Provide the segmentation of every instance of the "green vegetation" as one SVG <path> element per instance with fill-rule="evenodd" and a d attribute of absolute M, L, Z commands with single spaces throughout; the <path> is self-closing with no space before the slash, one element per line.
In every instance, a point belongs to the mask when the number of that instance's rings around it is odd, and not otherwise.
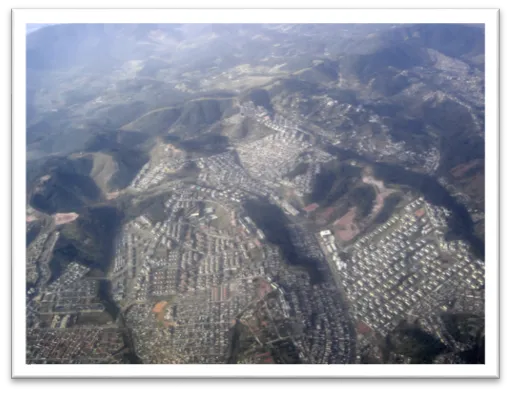
<path fill-rule="evenodd" d="M 467 344 L 476 342 L 479 337 L 484 331 L 484 318 L 479 316 L 466 313 L 443 313 L 441 317 L 446 329 L 456 341 Z"/>
<path fill-rule="evenodd" d="M 137 130 L 149 135 L 159 135 L 167 133 L 171 128 L 174 123 L 179 117 L 181 114 L 181 109 L 174 107 L 170 107 L 168 108 L 162 108 L 150 111 L 151 112 L 146 113 L 137 119 L 124 126 L 123 129 L 130 130 Z"/>
<path fill-rule="evenodd" d="M 36 221 L 35 222 L 27 223 L 26 238 L 26 246 L 28 247 L 37 237 L 41 231 L 42 227 L 40 223 Z"/>
<path fill-rule="evenodd" d="M 199 131 L 203 126 L 211 125 L 221 119 L 225 111 L 226 111 L 232 107 L 233 103 L 232 99 L 215 99 L 205 98 L 187 102 L 183 107 L 180 117 L 176 120 L 176 126 L 186 127 L 188 134 Z"/>
<path fill-rule="evenodd" d="M 100 197 L 100 192 L 94 181 L 90 177 L 80 174 L 61 171 L 51 171 L 51 178 L 38 187 L 34 188 L 30 196 L 30 204 L 35 208 L 49 214 L 53 214 L 59 212 L 68 212 L 78 210 L 87 205 L 98 201 Z"/>
<path fill-rule="evenodd" d="M 115 235 L 124 216 L 116 209 L 109 206 L 95 206 L 93 207 L 88 207 L 81 211 L 79 218 L 63 227 L 55 248 L 52 271 L 57 271 L 70 262 L 74 260 L 93 268 L 97 268 L 106 273 L 113 249 Z"/>
<path fill-rule="evenodd" d="M 339 76 L 339 66 L 335 61 L 326 60 L 319 64 L 303 71 L 296 74 L 300 79 L 305 81 L 310 82 L 317 84 L 327 84 L 337 83 Z"/>
<path fill-rule="evenodd" d="M 391 351 L 411 358 L 413 363 L 418 363 L 425 364 L 432 363 L 433 359 L 440 354 L 445 352 L 447 348 L 436 338 L 415 325 L 402 321 L 400 325 L 393 331 L 388 334 L 386 339 L 387 351 Z"/>
<path fill-rule="evenodd" d="M 381 210 L 375 218 L 374 220 L 374 224 L 382 224 L 386 222 L 393 214 L 396 207 L 402 199 L 402 195 L 399 193 L 393 193 L 386 198 L 383 206 Z"/>
<path fill-rule="evenodd" d="M 144 164 L 149 160 L 149 156 L 146 152 L 136 149 L 127 149 L 125 150 L 112 152 L 111 155 L 115 159 L 117 166 L 117 171 L 113 174 L 108 183 L 110 189 L 121 189 L 128 186 Z"/>
<path fill-rule="evenodd" d="M 162 192 L 158 194 L 146 196 L 138 200 L 129 195 L 121 195 L 115 201 L 116 208 L 124 213 L 123 220 L 128 221 L 138 217 L 148 211 L 152 212 L 157 215 L 161 213 L 164 204 L 169 198 L 172 192 Z"/>
<path fill-rule="evenodd" d="M 286 175 L 287 178 L 292 179 L 298 176 L 306 173 L 310 165 L 310 164 L 306 162 L 302 162 L 299 164 L 292 170 Z"/>
<path fill-rule="evenodd" d="M 85 145 L 83 150 L 87 152 L 110 151 L 118 150 L 123 148 L 128 149 L 139 148 L 147 143 L 151 136 L 145 133 L 133 131 L 129 132 L 118 130 L 104 130 L 99 130 L 89 137 Z"/>
<path fill-rule="evenodd" d="M 251 101 L 257 106 L 261 106 L 267 110 L 271 115 L 273 112 L 273 107 L 271 101 L 270 95 L 267 90 L 261 89 L 251 89 L 245 98 L 246 100 Z"/>
<path fill-rule="evenodd" d="M 103 106 L 91 113 L 90 116 L 94 118 L 94 125 L 101 127 L 115 129 L 120 128 L 124 125 L 136 119 L 140 116 L 147 112 L 148 108 L 146 103 L 142 101 L 130 102 L 132 103 Z"/>
<path fill-rule="evenodd" d="M 310 196 L 311 197 L 306 198 L 306 204 L 311 203 L 317 203 L 321 206 L 327 206 L 332 204 L 336 201 L 345 196 L 358 180 L 361 172 L 360 168 L 343 163 L 335 162 L 327 166 L 316 176 L 313 191 Z"/>
<path fill-rule="evenodd" d="M 192 138 L 184 139 L 175 135 L 169 135 L 164 138 L 165 142 L 171 143 L 177 148 L 185 151 L 189 153 L 200 153 L 203 155 L 217 154 L 225 151 L 229 145 L 229 139 L 225 136 L 213 133 L 207 133 Z"/>
<path fill-rule="evenodd" d="M 295 244 L 293 243 L 287 226 L 289 220 L 280 207 L 270 203 L 266 200 L 248 200 L 243 206 L 247 214 L 262 231 L 269 242 L 279 247 L 286 262 L 291 266 L 298 266 L 306 270 L 310 277 L 313 284 L 324 282 L 324 272 L 319 269 L 319 263 L 313 259 L 303 257 L 298 251 Z"/>
<path fill-rule="evenodd" d="M 348 195 L 348 199 L 350 203 L 357 207 L 357 215 L 359 219 L 363 218 L 368 216 L 372 210 L 376 196 L 376 192 L 373 186 L 369 185 L 365 185 L 354 188 Z"/>

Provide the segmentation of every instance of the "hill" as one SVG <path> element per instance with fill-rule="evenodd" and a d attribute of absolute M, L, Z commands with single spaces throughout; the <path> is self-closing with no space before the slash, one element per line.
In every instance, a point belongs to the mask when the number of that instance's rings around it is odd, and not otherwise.
<path fill-rule="evenodd" d="M 186 133 L 200 132 L 204 127 L 211 126 L 222 118 L 225 112 L 232 108 L 233 102 L 231 98 L 221 99 L 204 98 L 202 99 L 193 100 L 184 104 L 181 113 L 174 126 L 177 129 L 186 129 Z"/>
<path fill-rule="evenodd" d="M 74 160 L 67 158 L 52 158 L 39 160 L 34 163 L 27 164 L 27 197 L 30 204 L 35 208 L 48 214 L 53 214 L 59 212 L 67 212 L 79 209 L 91 203 L 97 202 L 102 197 L 99 189 L 95 183 L 89 176 L 93 164 L 89 158 L 85 158 Z"/>
<path fill-rule="evenodd" d="M 52 271 L 59 271 L 71 261 L 77 261 L 90 267 L 99 269 L 105 272 L 110 261 L 113 249 L 115 236 L 119 226 L 122 221 L 123 214 L 113 207 L 109 206 L 95 206 L 93 207 L 88 207 L 81 211 L 79 218 L 71 223 L 64 226 L 60 232 L 60 236 L 55 247 L 54 257 L 51 262 L 52 266 Z"/>
<path fill-rule="evenodd" d="M 162 108 L 153 110 L 144 114 L 140 117 L 130 123 L 123 126 L 122 130 L 136 130 L 144 133 L 147 135 L 159 135 L 168 132 L 173 125 L 179 118 L 181 114 L 181 108 L 171 108 Z"/>

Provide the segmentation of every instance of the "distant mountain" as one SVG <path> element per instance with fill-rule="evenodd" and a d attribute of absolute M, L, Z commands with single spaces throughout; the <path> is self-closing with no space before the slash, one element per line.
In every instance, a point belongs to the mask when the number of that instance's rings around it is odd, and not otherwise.
<path fill-rule="evenodd" d="M 299 79 L 307 81 L 312 83 L 325 84 L 335 84 L 338 82 L 339 74 L 339 66 L 338 62 L 333 61 L 329 60 L 325 60 L 319 64 L 312 67 L 304 71 L 299 74 Z"/>
<path fill-rule="evenodd" d="M 382 33 L 381 39 L 387 41 L 389 40 L 394 41 L 403 40 L 414 46 L 435 49 L 447 56 L 457 58 L 462 58 L 467 61 L 473 61 L 473 59 L 484 53 L 484 25 L 450 24 L 418 24 L 415 25 L 389 30 Z"/>
<path fill-rule="evenodd" d="M 272 114 L 293 109 L 297 116 L 306 117 L 311 125 L 343 135 L 355 129 L 378 141 L 404 142 L 408 151 L 418 154 L 434 148 L 440 151 L 439 173 L 445 174 L 458 165 L 482 157 L 484 142 L 480 130 L 484 120 L 483 111 L 484 29 L 477 25 L 455 24 L 374 24 L 196 24 L 192 25 L 128 24 L 62 24 L 41 27 L 27 36 L 27 154 L 30 159 L 55 154 L 65 156 L 81 152 L 106 154 L 109 164 L 100 165 L 102 176 L 111 179 L 107 189 L 128 185 L 133 174 L 148 158 L 148 150 L 158 137 L 171 137 L 188 152 L 221 151 L 235 141 L 267 134 L 263 127 L 254 132 L 251 122 L 245 121 L 236 126 L 224 121 L 238 112 L 237 102 L 252 101 Z M 379 118 L 369 123 L 372 114 Z M 211 149 L 200 145 L 211 144 Z"/>

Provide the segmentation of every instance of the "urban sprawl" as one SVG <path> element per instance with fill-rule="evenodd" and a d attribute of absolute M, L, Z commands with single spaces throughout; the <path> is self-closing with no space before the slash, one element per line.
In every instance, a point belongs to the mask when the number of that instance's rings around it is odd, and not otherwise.
<path fill-rule="evenodd" d="M 301 205 L 295 201 L 312 192 L 315 176 L 335 157 L 319 148 L 298 116 L 272 116 L 263 109 L 250 102 L 242 105 L 239 121 L 249 118 L 255 125 L 269 130 L 269 135 L 240 143 L 226 152 L 199 158 L 188 158 L 185 153 L 169 144 L 163 147 L 163 153 L 146 164 L 132 181 L 128 191 L 134 194 L 158 189 L 168 195 L 161 215 L 145 213 L 123 224 L 115 242 L 115 252 L 106 278 L 93 278 L 89 268 L 74 262 L 69 264 L 57 279 L 50 281 L 49 264 L 59 231 L 40 233 L 27 249 L 27 281 L 34 283 L 27 295 L 27 363 L 120 363 L 126 348 L 126 336 L 139 360 L 145 363 L 226 363 L 232 354 L 233 331 L 241 329 L 250 339 L 238 356 L 238 362 L 249 363 L 289 362 L 283 353 L 302 363 L 360 363 L 359 348 L 374 344 L 375 332 L 384 337 L 404 319 L 421 321 L 421 326 L 449 347 L 459 346 L 444 327 L 438 315 L 448 309 L 470 312 L 484 309 L 484 261 L 475 257 L 465 241 L 446 239 L 451 211 L 410 193 L 406 200 L 387 221 L 364 229 L 312 223 L 309 217 L 315 207 Z M 246 207 L 249 202 L 260 198 L 284 212 L 291 246 L 302 260 L 312 261 L 324 278 L 316 281 L 304 267 L 291 264 Z M 99 294 L 106 281 L 111 300 L 119 310 L 117 319 L 100 326 L 82 321 L 107 312 Z M 191 162 L 201 171 L 194 182 L 169 177 Z M 438 153 L 432 150 L 424 158 L 426 171 L 432 171 L 438 164 Z M 286 175 L 303 162 L 309 164 L 305 172 L 291 179 Z M 321 136 L 323 143 L 343 144 L 326 131 Z M 398 146 L 390 146 L 383 154 L 407 154 Z M 385 191 L 371 177 L 363 181 Z M 356 148 L 363 151 L 365 141 Z"/>

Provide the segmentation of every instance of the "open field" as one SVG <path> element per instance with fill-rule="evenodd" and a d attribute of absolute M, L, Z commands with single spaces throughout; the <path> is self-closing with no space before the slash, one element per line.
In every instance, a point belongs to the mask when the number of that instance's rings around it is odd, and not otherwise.
<path fill-rule="evenodd" d="M 76 213 L 72 212 L 68 213 L 58 213 L 54 215 L 55 223 L 57 225 L 59 225 L 69 223 L 77 219 L 80 216 Z"/>
<path fill-rule="evenodd" d="M 334 222 L 334 227 L 336 228 L 335 233 L 337 237 L 346 242 L 351 240 L 355 236 L 359 233 L 359 229 L 353 221 L 356 215 L 356 208 L 352 207 L 346 214 Z"/>

